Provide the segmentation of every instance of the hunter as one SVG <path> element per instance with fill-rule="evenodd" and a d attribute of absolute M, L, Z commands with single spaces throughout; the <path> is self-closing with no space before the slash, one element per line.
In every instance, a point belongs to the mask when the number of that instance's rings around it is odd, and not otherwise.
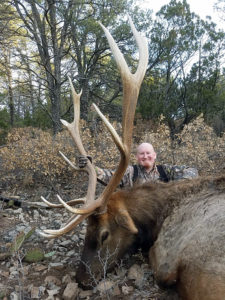
<path fill-rule="evenodd" d="M 137 164 L 128 166 L 122 179 L 120 183 L 121 188 L 127 187 L 131 187 L 135 184 L 141 184 L 147 182 L 153 182 L 159 180 L 164 182 L 168 182 L 172 180 L 177 180 L 184 179 L 193 178 L 198 176 L 198 172 L 196 168 L 190 167 L 183 165 L 181 166 L 165 164 L 160 165 L 156 164 L 156 159 L 157 155 L 151 143 L 141 143 L 137 148 L 136 156 Z M 115 171 L 107 169 L 102 169 L 95 166 L 97 175 L 98 181 L 104 185 L 107 185 Z M 80 156 L 78 159 L 79 168 L 83 168 L 86 166 L 88 158 L 91 162 L 92 160 L 91 156 Z"/>

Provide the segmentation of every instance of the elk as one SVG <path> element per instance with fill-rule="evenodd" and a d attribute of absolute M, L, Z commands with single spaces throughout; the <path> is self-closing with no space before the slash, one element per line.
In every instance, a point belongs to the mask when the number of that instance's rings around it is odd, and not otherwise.
<path fill-rule="evenodd" d="M 131 20 L 129 18 L 130 25 L 139 49 L 139 62 L 137 70 L 134 74 L 130 72 L 124 58 L 112 37 L 106 28 L 100 24 L 105 33 L 121 74 L 123 86 L 123 105 L 122 140 L 95 104 L 93 106 L 107 127 L 121 155 L 119 165 L 109 183 L 105 188 L 101 195 L 96 198 L 95 193 L 97 179 L 93 164 L 89 161 L 83 171 L 87 172 L 89 176 L 87 195 L 84 199 L 76 199 L 65 203 L 58 194 L 57 197 L 61 204 L 52 204 L 42 197 L 43 201 L 52 207 L 64 207 L 71 212 L 72 216 L 66 224 L 58 230 L 44 230 L 41 235 L 48 238 L 54 238 L 67 233 L 84 220 L 87 219 L 87 229 L 81 261 L 76 274 L 77 282 L 86 287 L 92 285 L 89 270 L 97 277 L 101 275 L 99 256 L 103 259 L 110 253 L 109 267 L 113 268 L 117 259 L 121 258 L 128 251 L 134 251 L 139 248 L 149 252 L 149 258 L 155 277 L 160 285 L 165 286 L 175 285 L 182 298 L 187 300 L 200 299 L 208 300 L 212 299 L 216 300 L 225 299 L 225 186 L 225 176 L 206 177 L 177 182 L 165 183 L 150 183 L 134 187 L 128 190 L 116 190 L 119 183 L 128 165 L 131 148 L 134 115 L 140 87 L 144 77 L 148 61 L 148 50 L 147 41 L 136 30 Z M 81 155 L 87 155 L 81 140 L 79 130 L 80 108 L 80 94 L 76 93 L 70 79 L 70 82 L 74 104 L 74 120 L 71 124 L 62 119 L 62 122 L 69 131 Z M 70 160 L 61 153 L 64 158 L 75 170 L 80 171 Z M 77 207 L 77 203 L 83 206 Z"/>

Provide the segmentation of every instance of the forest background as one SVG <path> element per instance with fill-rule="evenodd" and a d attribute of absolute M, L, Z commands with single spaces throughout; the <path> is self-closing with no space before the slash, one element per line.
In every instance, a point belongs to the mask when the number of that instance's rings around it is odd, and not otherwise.
<path fill-rule="evenodd" d="M 109 50 L 108 44 L 98 21 L 104 24 L 111 32 L 132 70 L 136 69 L 138 60 L 135 43 L 127 21 L 127 15 L 130 15 L 137 29 L 147 37 L 149 45 L 149 64 L 139 97 L 135 120 L 134 147 L 141 141 L 148 141 L 153 143 L 158 154 L 158 160 L 163 163 L 195 165 L 202 173 L 216 172 L 224 168 L 225 138 L 225 70 L 224 66 L 225 46 L 225 33 L 208 17 L 205 21 L 191 11 L 187 2 L 173 0 L 167 5 L 163 6 L 155 16 L 151 10 L 141 8 L 136 0 L 90 0 L 86 1 L 64 0 L 2 0 L 0 4 L 0 54 L 0 159 L 1 179 L 19 184 L 18 178 L 28 185 L 44 178 L 55 179 L 72 174 L 70 169 L 58 154 L 59 149 L 74 161 L 77 153 L 67 132 L 63 130 L 60 119 L 73 120 L 73 108 L 68 79 L 70 75 L 77 92 L 82 90 L 81 103 L 81 130 L 85 146 L 97 165 L 111 168 L 115 166 L 118 158 L 118 153 L 103 125 L 91 108 L 93 102 L 97 104 L 101 110 L 120 132 L 122 87 L 117 68 Z M 225 22 L 225 0 L 219 0 L 214 7 L 220 12 L 221 22 Z M 130 160 L 134 162 L 134 152 Z"/>

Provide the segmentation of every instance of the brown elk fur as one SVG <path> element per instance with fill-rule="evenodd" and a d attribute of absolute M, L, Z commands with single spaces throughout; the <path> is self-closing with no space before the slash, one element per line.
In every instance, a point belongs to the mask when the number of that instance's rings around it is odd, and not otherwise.
<path fill-rule="evenodd" d="M 84 285 L 90 284 L 90 272 L 86 269 L 92 270 L 95 277 L 102 273 L 98 257 L 107 259 L 110 268 L 112 267 L 116 259 L 120 258 L 132 247 L 150 250 L 150 262 L 157 280 L 162 286 L 176 285 L 179 292 L 183 299 L 194 300 L 194 299 L 215 300 L 225 299 L 225 175 L 215 177 L 207 177 L 183 181 L 166 183 L 149 183 L 126 190 L 121 190 L 114 193 L 108 201 L 106 213 L 89 216 L 82 261 L 77 272 L 77 280 Z"/>

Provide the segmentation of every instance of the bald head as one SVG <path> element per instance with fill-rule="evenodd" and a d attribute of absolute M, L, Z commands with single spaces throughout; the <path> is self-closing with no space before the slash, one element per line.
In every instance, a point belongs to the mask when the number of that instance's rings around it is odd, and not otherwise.
<path fill-rule="evenodd" d="M 137 153 L 140 152 L 144 149 L 144 150 L 153 151 L 154 153 L 154 149 L 152 145 L 153 144 L 147 143 L 141 143 L 137 148 Z"/>
<path fill-rule="evenodd" d="M 152 145 L 153 144 L 147 143 L 141 143 L 137 148 L 137 152 L 136 157 L 138 164 L 139 164 L 144 167 L 145 167 L 146 171 L 151 171 L 154 166 L 156 158 L 156 154 Z"/>

